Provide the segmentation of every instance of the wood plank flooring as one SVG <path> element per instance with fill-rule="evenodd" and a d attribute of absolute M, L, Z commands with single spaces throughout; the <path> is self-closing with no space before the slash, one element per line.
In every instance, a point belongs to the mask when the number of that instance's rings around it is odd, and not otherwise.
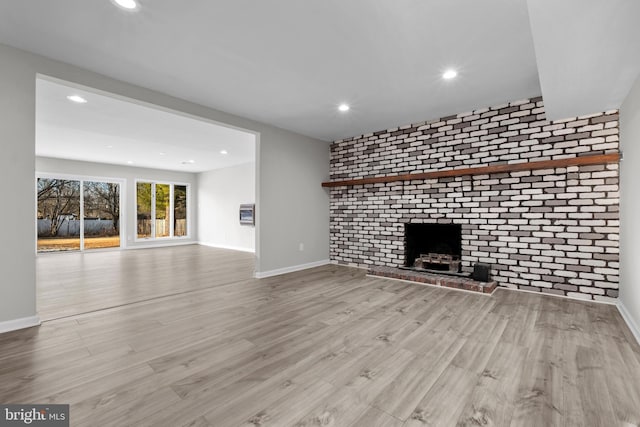
<path fill-rule="evenodd" d="M 0 335 L 0 403 L 71 403 L 71 426 L 405 426 L 640 426 L 640 350 L 614 306 L 498 289 L 492 297 L 365 276 L 361 270 L 331 265 L 263 280 L 249 279 L 245 254 L 194 247 L 154 249 L 147 260 L 140 251 L 78 255 L 77 268 L 70 301 L 62 301 L 60 313 L 73 313 L 72 300 L 99 308 L 103 297 L 119 306 L 44 322 L 41 327 Z M 57 295 L 51 283 L 40 296 L 40 304 L 55 316 Z M 61 264 L 38 261 L 39 275 Z M 160 260 L 180 260 L 170 269 Z M 95 282 L 101 283 L 96 297 L 91 291 Z"/>
<path fill-rule="evenodd" d="M 188 245 L 166 248 L 141 249 L 122 251 L 114 251 L 38 254 L 36 261 L 37 289 L 37 306 L 41 320 L 48 320 L 107 308 L 232 282 L 252 278 L 254 265 L 254 254 L 195 245 Z"/>

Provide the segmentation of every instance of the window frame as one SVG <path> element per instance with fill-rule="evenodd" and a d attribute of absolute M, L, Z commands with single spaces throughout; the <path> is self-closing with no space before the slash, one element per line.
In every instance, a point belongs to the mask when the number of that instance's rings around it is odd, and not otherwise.
<path fill-rule="evenodd" d="M 191 189 L 191 183 L 151 179 L 136 178 L 134 188 L 135 189 L 133 214 L 135 227 L 134 238 L 134 243 L 145 242 L 159 242 L 191 239 L 192 212 Z M 147 237 L 139 237 L 137 232 L 138 210 L 137 212 L 138 204 L 137 188 L 139 183 L 144 183 L 151 184 L 151 236 Z M 169 236 L 161 237 L 156 237 L 156 185 L 169 185 L 169 191 L 170 215 L 169 222 L 170 231 Z M 174 186 L 186 186 L 186 221 L 187 233 L 183 236 L 175 236 L 174 223 L 175 211 Z"/>
<path fill-rule="evenodd" d="M 123 178 L 71 174 L 67 173 L 42 172 L 36 170 L 35 175 L 34 191 L 35 209 L 35 232 L 36 236 L 35 245 L 35 251 L 37 256 L 59 253 L 76 252 L 80 253 L 118 250 L 126 249 L 127 245 L 127 230 L 126 217 L 127 213 L 125 200 L 127 196 L 127 179 Z M 76 251 L 44 252 L 38 251 L 38 226 L 37 224 L 38 212 L 37 187 L 39 178 L 46 179 L 60 179 L 71 180 L 80 182 L 80 220 L 80 249 Z M 120 213 L 120 221 L 119 232 L 120 244 L 118 247 L 95 249 L 91 249 L 87 250 L 84 245 L 84 182 L 101 182 L 118 184 L 120 193 L 119 207 Z"/>

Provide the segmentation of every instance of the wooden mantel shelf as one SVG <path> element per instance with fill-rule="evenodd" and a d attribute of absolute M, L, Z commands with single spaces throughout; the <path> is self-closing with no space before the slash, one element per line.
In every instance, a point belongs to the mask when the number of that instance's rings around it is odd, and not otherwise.
<path fill-rule="evenodd" d="M 618 163 L 620 159 L 620 153 L 592 155 L 568 158 L 510 164 L 502 164 L 458 169 L 442 170 L 429 172 L 384 176 L 357 179 L 332 181 L 323 182 L 321 187 L 333 187 L 348 186 L 405 181 L 433 179 L 448 177 L 454 177 L 474 175 L 485 175 L 499 173 L 505 173 L 521 171 L 527 171 L 568 167 L 573 166 L 596 165 L 603 164 Z"/>

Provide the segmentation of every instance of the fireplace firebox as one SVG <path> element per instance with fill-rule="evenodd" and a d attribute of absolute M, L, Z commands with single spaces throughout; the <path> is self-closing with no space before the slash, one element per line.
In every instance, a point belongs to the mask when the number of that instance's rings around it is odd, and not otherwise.
<path fill-rule="evenodd" d="M 405 227 L 405 267 L 426 270 L 445 271 L 455 273 L 460 273 L 461 243 L 462 226 L 458 224 L 409 223 Z"/>

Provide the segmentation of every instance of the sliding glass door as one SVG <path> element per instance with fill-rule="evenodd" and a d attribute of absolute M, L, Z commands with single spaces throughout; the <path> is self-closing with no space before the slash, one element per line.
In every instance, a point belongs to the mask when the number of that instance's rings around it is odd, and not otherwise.
<path fill-rule="evenodd" d="M 85 181 L 83 186 L 84 190 L 84 225 L 83 229 L 84 241 L 84 249 L 95 249 L 120 247 L 120 184 L 117 183 Z"/>
<path fill-rule="evenodd" d="M 120 201 L 121 184 L 116 182 L 90 181 L 42 177 L 37 178 L 37 252 L 53 252 L 120 247 Z"/>
<path fill-rule="evenodd" d="M 81 250 L 80 221 L 81 197 L 80 192 L 81 182 L 75 180 L 39 178 L 37 182 L 37 250 L 43 252 Z"/>

